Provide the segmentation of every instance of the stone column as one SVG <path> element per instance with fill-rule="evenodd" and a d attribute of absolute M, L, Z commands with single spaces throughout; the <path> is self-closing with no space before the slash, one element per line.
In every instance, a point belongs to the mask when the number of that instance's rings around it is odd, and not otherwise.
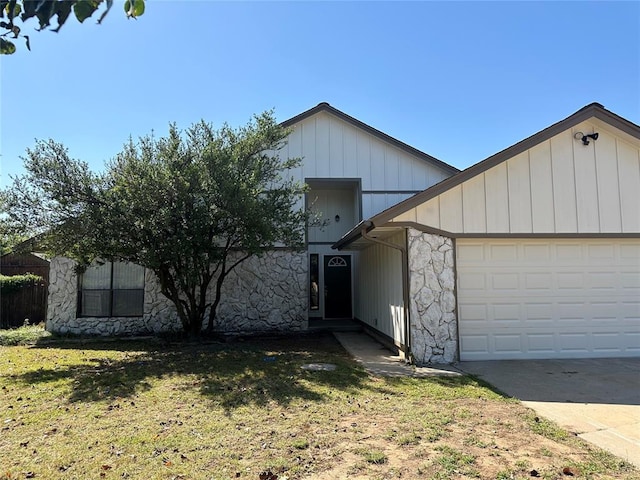
<path fill-rule="evenodd" d="M 54 257 L 50 263 L 46 328 L 48 331 L 63 334 L 70 333 L 75 324 L 77 304 L 77 276 L 74 269 L 76 265 L 75 261 L 62 257 Z"/>
<path fill-rule="evenodd" d="M 456 310 L 454 256 L 453 242 L 451 238 L 422 232 L 408 228 L 409 291 L 411 342 L 411 350 L 417 364 L 438 363 L 451 363 L 458 359 L 458 340 Z"/>

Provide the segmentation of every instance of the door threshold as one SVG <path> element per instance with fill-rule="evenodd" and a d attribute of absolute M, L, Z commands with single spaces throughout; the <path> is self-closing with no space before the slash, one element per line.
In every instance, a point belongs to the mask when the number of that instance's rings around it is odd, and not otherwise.
<path fill-rule="evenodd" d="M 360 322 L 351 318 L 335 319 L 309 318 L 308 330 L 313 331 L 362 331 L 363 328 Z"/>

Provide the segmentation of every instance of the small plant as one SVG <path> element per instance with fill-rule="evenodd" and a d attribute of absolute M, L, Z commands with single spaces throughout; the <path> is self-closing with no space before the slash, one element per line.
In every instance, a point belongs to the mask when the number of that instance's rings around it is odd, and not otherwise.
<path fill-rule="evenodd" d="M 543 456 L 549 457 L 553 455 L 553 453 L 548 448 L 544 447 L 540 449 L 540 454 Z"/>
<path fill-rule="evenodd" d="M 440 439 L 444 436 L 444 432 L 440 429 L 436 428 L 429 428 L 423 438 L 427 441 L 433 443 Z"/>
<path fill-rule="evenodd" d="M 568 436 L 568 432 L 550 421 L 537 416 L 531 415 L 528 419 L 532 429 L 534 432 L 552 440 L 565 440 Z"/>
<path fill-rule="evenodd" d="M 360 452 L 368 463 L 373 464 L 379 465 L 384 464 L 388 461 L 388 457 L 382 452 L 375 450 L 364 450 Z"/>
<path fill-rule="evenodd" d="M 303 450 L 308 448 L 309 447 L 309 443 L 307 440 L 303 439 L 297 439 L 292 443 L 293 448 L 300 450 Z"/>
<path fill-rule="evenodd" d="M 442 466 L 447 473 L 454 473 L 456 470 L 463 471 L 465 467 L 475 463 L 475 457 L 448 446 L 444 445 L 436 447 L 436 450 L 440 451 L 443 454 L 435 461 L 441 466 Z"/>
<path fill-rule="evenodd" d="M 398 440 L 399 445 L 404 446 L 412 445 L 416 445 L 420 443 L 421 437 L 414 432 L 412 432 L 412 433 L 401 436 Z"/>
<path fill-rule="evenodd" d="M 486 448 L 490 445 L 489 444 L 478 437 L 478 436 L 474 435 L 470 435 L 463 440 L 463 444 L 466 446 L 474 446 L 480 448 Z"/>
<path fill-rule="evenodd" d="M 496 480 L 512 480 L 514 479 L 513 472 L 509 470 L 501 470 L 503 471 L 499 471 L 496 475 Z"/>

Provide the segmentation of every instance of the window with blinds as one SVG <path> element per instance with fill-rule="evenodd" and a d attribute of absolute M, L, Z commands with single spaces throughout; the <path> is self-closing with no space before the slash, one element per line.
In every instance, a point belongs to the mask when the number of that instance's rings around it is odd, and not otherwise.
<path fill-rule="evenodd" d="M 126 262 L 108 262 L 91 266 L 81 275 L 79 285 L 79 317 L 130 317 L 143 315 L 144 299 L 144 267 Z"/>

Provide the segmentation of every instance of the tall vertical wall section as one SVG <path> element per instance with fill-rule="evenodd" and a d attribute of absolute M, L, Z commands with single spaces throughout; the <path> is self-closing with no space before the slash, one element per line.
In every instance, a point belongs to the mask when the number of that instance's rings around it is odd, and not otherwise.
<path fill-rule="evenodd" d="M 456 312 L 455 281 L 454 248 L 452 238 L 422 232 L 410 228 L 407 233 L 408 246 L 411 349 L 416 364 L 441 363 L 452 363 L 458 359 L 458 334 Z"/>

